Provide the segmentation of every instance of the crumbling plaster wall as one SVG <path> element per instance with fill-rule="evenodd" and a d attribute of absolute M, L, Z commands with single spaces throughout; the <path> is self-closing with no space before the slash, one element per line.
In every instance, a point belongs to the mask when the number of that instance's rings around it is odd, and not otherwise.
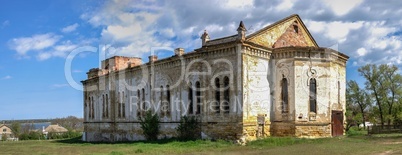
<path fill-rule="evenodd" d="M 157 107 L 157 104 L 160 100 L 160 85 L 165 89 L 168 84 L 171 89 L 171 106 L 172 110 L 170 116 L 161 117 L 161 131 L 160 138 L 177 136 L 176 129 L 181 116 L 186 114 L 188 103 L 188 89 L 190 81 L 195 91 L 195 82 L 199 81 L 203 90 L 201 93 L 202 107 L 202 113 L 196 116 L 201 120 L 202 124 L 200 136 L 207 138 L 237 139 L 241 137 L 242 133 L 241 123 L 242 119 L 241 107 L 241 101 L 237 101 L 242 96 L 238 81 L 240 70 L 236 67 L 240 65 L 236 47 L 223 49 L 203 55 L 185 59 L 185 70 L 183 70 L 180 62 L 172 60 L 164 60 L 164 62 L 157 62 L 123 70 L 116 72 L 110 72 L 106 75 L 103 75 L 85 84 L 85 89 L 93 85 L 97 87 L 96 91 L 85 92 L 85 96 L 100 96 L 105 93 L 109 93 L 111 106 L 109 106 L 110 118 L 102 118 L 102 98 L 97 97 L 95 101 L 95 111 L 96 115 L 95 119 L 86 119 L 85 128 L 86 141 L 124 141 L 143 140 L 142 131 L 139 126 L 137 112 L 137 90 L 145 89 L 146 101 L 153 101 L 151 107 Z M 214 87 L 213 78 L 219 77 L 223 87 L 223 77 L 227 75 L 230 79 L 230 110 L 229 114 L 212 112 L 210 108 L 210 99 L 214 99 Z M 126 118 L 117 118 L 117 96 L 123 92 L 125 95 L 122 101 L 125 105 L 125 110 Z M 189 71 L 203 72 L 207 74 L 199 75 L 183 74 Z M 196 94 L 193 93 L 193 104 L 194 112 L 196 109 Z M 144 70 L 153 71 L 152 74 L 146 74 Z M 88 108 L 86 108 L 84 115 L 88 116 Z M 104 77 L 108 77 L 107 80 L 98 80 Z M 175 100 L 181 101 L 177 104 Z M 161 112 L 156 111 L 159 115 Z M 163 92 L 165 96 L 167 92 Z"/>

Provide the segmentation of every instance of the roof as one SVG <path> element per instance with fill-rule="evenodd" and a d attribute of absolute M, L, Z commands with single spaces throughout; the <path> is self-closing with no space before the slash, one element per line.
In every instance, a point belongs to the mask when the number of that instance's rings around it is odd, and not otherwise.
<path fill-rule="evenodd" d="M 293 14 L 276 22 L 265 27 L 251 34 L 246 37 L 247 39 L 248 40 L 254 37 L 259 36 L 257 35 L 266 31 L 291 19 L 296 18 L 300 23 L 300 24 L 305 31 L 309 37 L 318 48 L 318 45 L 315 40 L 312 36 L 308 29 L 307 29 L 305 25 L 298 14 Z"/>
<path fill-rule="evenodd" d="M 65 128 L 57 124 L 58 125 L 48 125 L 50 126 L 46 127 L 45 132 L 58 132 L 56 133 L 65 132 L 69 131 Z"/>

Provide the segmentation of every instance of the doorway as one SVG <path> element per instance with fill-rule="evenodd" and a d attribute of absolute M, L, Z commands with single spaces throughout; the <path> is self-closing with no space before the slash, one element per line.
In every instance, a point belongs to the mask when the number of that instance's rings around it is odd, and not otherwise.
<path fill-rule="evenodd" d="M 334 111 L 333 109 L 332 114 L 331 120 L 332 132 L 332 136 L 342 136 L 343 134 L 343 112 L 341 111 Z"/>

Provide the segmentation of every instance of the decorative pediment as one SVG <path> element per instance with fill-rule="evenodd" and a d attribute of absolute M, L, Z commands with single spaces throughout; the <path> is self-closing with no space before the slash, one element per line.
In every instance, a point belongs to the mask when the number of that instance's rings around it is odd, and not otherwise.
<path fill-rule="evenodd" d="M 318 47 L 318 46 L 314 39 L 311 35 L 298 15 L 292 15 L 266 27 L 247 36 L 246 40 L 262 46 L 273 48 L 286 47 L 291 46 L 314 47 Z"/>

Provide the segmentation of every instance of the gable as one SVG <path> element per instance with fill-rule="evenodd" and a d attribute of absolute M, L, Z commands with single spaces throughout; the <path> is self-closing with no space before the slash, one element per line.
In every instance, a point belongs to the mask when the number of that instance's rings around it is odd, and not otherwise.
<path fill-rule="evenodd" d="M 307 46 L 318 47 L 318 46 L 314 39 L 306 28 L 304 24 L 301 20 L 298 15 L 293 15 L 288 17 L 266 27 L 254 33 L 249 35 L 246 40 L 262 46 L 273 48 L 288 46 Z M 293 26 L 298 26 L 298 31 L 296 34 Z"/>

